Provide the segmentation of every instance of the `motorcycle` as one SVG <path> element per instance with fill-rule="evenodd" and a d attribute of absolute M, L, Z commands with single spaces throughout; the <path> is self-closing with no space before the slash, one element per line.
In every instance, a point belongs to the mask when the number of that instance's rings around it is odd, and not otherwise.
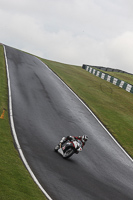
<path fill-rule="evenodd" d="M 81 148 L 82 144 L 82 142 L 80 140 L 76 141 L 78 140 L 68 141 L 70 140 L 67 141 L 64 143 L 56 146 L 54 150 L 56 151 L 54 152 L 57 152 L 62 155 L 64 159 L 66 159 L 70 157 L 75 153 L 78 154 L 81 150 L 82 152 L 82 146 Z"/>

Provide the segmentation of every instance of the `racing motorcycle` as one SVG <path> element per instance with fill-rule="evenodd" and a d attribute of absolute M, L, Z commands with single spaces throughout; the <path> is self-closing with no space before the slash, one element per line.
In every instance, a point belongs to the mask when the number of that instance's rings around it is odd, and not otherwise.
<path fill-rule="evenodd" d="M 54 150 L 56 151 L 54 152 L 57 152 L 62 155 L 64 159 L 66 159 L 70 157 L 75 153 L 78 154 L 81 150 L 82 152 L 82 148 L 81 145 L 82 147 L 82 142 L 79 140 L 75 140 L 69 141 L 69 140 L 64 143 L 56 146 Z"/>

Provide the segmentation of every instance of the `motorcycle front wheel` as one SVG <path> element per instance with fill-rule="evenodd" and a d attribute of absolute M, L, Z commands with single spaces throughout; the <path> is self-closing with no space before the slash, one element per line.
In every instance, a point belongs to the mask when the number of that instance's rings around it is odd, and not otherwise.
<path fill-rule="evenodd" d="M 63 153 L 63 158 L 67 159 L 68 158 L 72 156 L 75 152 L 75 149 L 71 147 L 67 147 L 69 148 L 66 148 L 64 154 Z"/>
<path fill-rule="evenodd" d="M 57 145 L 54 149 L 55 152 L 57 152 L 59 148 L 59 145 Z"/>

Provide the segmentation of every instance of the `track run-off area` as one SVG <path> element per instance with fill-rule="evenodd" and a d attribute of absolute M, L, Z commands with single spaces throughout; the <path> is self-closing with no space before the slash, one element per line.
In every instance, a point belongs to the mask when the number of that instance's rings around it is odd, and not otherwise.
<path fill-rule="evenodd" d="M 57 200 L 114 200 L 133 200 L 133 162 L 130 158 L 97 119 L 93 114 L 75 94 L 42 62 L 36 57 L 7 46 L 4 46 L 8 80 L 9 96 L 9 106 L 11 126 L 15 138 L 16 146 L 26 166 L 34 180 L 48 199 Z M 77 155 L 73 155 L 70 159 L 65 160 L 58 154 L 54 152 L 54 148 L 63 136 L 71 135 L 78 136 L 83 134 L 88 135 L 89 138 L 82 152 Z"/>

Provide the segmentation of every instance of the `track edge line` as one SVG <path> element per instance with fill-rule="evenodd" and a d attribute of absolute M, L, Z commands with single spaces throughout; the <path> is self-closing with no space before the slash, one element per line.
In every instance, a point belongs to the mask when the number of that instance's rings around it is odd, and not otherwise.
<path fill-rule="evenodd" d="M 38 180 L 32 171 L 24 155 L 18 140 L 15 128 L 13 117 L 12 103 L 11 88 L 10 82 L 9 69 L 7 60 L 6 51 L 5 45 L 3 45 L 4 50 L 5 62 L 7 74 L 8 84 L 8 89 L 9 101 L 8 99 L 9 103 L 9 113 L 10 123 L 14 139 L 17 146 L 17 149 L 24 164 L 31 176 L 34 181 L 38 186 L 43 193 L 46 197 L 48 200 L 52 200 L 52 199 L 44 189 L 41 184 L 40 184 Z"/>

